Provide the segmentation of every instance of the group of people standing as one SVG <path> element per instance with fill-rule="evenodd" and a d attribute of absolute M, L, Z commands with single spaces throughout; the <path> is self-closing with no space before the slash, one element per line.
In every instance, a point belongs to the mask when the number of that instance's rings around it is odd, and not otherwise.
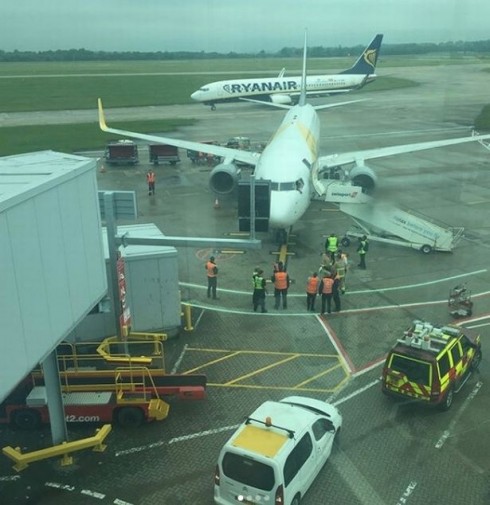
<path fill-rule="evenodd" d="M 321 296 L 321 314 L 332 313 L 332 300 L 335 312 L 339 312 L 341 308 L 341 296 L 346 290 L 346 277 L 349 266 L 348 256 L 338 246 L 339 241 L 335 234 L 330 234 L 327 238 L 325 244 L 325 251 L 319 271 L 313 272 L 308 278 L 306 284 L 306 306 L 308 311 L 314 312 L 317 295 Z M 274 287 L 274 307 L 277 311 L 280 307 L 287 310 L 287 296 L 289 287 L 291 283 L 286 266 L 280 261 L 273 266 L 273 271 L 270 281 Z M 252 285 L 253 289 L 252 304 L 255 313 L 259 308 L 262 313 L 267 313 L 266 306 L 267 282 L 263 269 L 256 267 L 252 275 Z M 217 282 L 218 270 L 214 256 L 211 256 L 205 266 L 207 274 L 208 285 L 207 294 L 208 298 L 217 299 Z M 361 236 L 357 250 L 359 257 L 359 268 L 366 269 L 365 259 L 368 248 L 368 241 L 366 236 Z"/>

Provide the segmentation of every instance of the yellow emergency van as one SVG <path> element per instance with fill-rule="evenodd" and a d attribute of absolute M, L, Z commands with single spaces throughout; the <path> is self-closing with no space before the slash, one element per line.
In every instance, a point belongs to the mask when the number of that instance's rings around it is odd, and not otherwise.
<path fill-rule="evenodd" d="M 479 366 L 482 356 L 479 334 L 470 330 L 461 328 L 455 325 L 435 326 L 427 322 L 415 320 L 411 326 L 396 343 L 387 356 L 382 375 L 382 391 L 388 395 L 409 398 L 437 406 L 443 410 L 448 410 L 452 405 L 454 393 L 458 393 L 470 376 L 472 371 Z"/>
<path fill-rule="evenodd" d="M 298 505 L 330 455 L 335 437 L 341 429 L 342 417 L 335 406 L 319 400 L 298 396 L 291 396 L 279 401 L 266 401 L 245 420 L 226 443 L 221 451 L 215 473 L 214 502 L 220 505 L 256 504 L 285 505 Z"/>

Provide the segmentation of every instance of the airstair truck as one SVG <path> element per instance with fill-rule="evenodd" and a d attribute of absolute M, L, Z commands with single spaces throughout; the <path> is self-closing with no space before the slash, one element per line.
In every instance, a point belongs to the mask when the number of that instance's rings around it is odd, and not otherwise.
<path fill-rule="evenodd" d="M 435 251 L 451 251 L 463 235 L 464 227 L 445 228 L 429 220 L 425 217 L 418 216 L 414 213 L 405 211 L 389 204 L 372 201 L 359 205 L 360 204 L 340 203 L 340 210 L 353 218 L 358 227 L 357 231 L 352 230 L 348 231 L 342 242 L 344 246 L 348 245 L 349 237 L 360 237 L 365 235 L 371 240 L 390 244 L 403 246 L 418 250 L 425 254 Z"/>

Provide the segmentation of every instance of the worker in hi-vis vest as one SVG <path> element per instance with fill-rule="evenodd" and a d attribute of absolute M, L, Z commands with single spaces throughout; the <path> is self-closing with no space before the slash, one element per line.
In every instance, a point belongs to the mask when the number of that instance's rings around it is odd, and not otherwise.
<path fill-rule="evenodd" d="M 215 257 L 211 256 L 205 266 L 207 274 L 208 285 L 207 290 L 207 297 L 209 298 L 212 296 L 213 299 L 217 299 L 217 281 L 218 269 L 215 261 Z"/>
<path fill-rule="evenodd" d="M 325 242 L 325 252 L 330 256 L 332 263 L 335 261 L 335 255 L 338 249 L 338 246 L 339 242 L 338 237 L 333 233 L 331 233 L 327 238 Z"/>
<path fill-rule="evenodd" d="M 290 284 L 290 280 L 283 263 L 278 261 L 277 267 L 277 271 L 274 272 L 271 279 L 274 284 L 275 309 L 279 309 L 280 302 L 282 297 L 282 308 L 285 309 L 287 308 L 287 292 Z"/>
<path fill-rule="evenodd" d="M 148 185 L 148 195 L 154 195 L 155 193 L 155 184 L 156 176 L 153 170 L 151 168 L 147 173 L 146 177 Z"/>
<path fill-rule="evenodd" d="M 313 272 L 311 276 L 309 276 L 307 280 L 306 291 L 306 295 L 307 311 L 315 311 L 315 305 L 316 297 L 318 292 L 320 279 L 318 277 L 318 272 Z"/>

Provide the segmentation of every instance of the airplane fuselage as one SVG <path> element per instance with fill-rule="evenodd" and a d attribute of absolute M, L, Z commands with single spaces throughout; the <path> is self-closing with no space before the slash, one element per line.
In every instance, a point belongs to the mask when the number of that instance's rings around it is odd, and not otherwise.
<path fill-rule="evenodd" d="M 227 80 L 210 83 L 202 87 L 191 95 L 191 99 L 207 104 L 232 101 L 237 101 L 243 98 L 264 99 L 270 100 L 275 95 L 299 95 L 301 87 L 301 77 L 277 77 L 275 78 L 262 78 Z M 368 76 L 359 74 L 338 74 L 336 75 L 319 75 L 307 77 L 306 86 L 307 94 L 311 96 L 328 94 L 328 91 L 336 92 L 352 90 L 373 80 L 376 76 L 372 74 Z"/>
<path fill-rule="evenodd" d="M 318 155 L 318 144 L 320 132 L 320 123 L 317 113 L 311 105 L 307 104 L 302 106 L 295 106 L 290 109 L 276 132 L 261 155 L 256 167 L 255 176 L 257 180 L 263 179 L 271 181 L 270 227 L 287 229 L 300 219 L 307 209 L 310 203 L 313 190 L 311 179 L 311 169 L 317 163 Z"/>

